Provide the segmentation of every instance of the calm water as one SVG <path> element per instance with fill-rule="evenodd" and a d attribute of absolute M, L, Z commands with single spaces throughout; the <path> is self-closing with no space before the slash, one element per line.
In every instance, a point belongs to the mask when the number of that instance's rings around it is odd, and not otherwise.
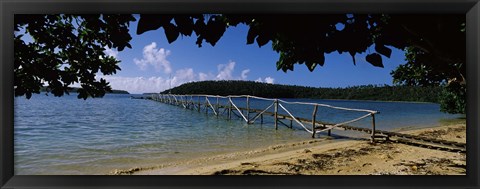
<path fill-rule="evenodd" d="M 174 161 L 190 159 L 203 156 L 257 148 L 281 143 L 307 140 L 311 135 L 295 124 L 293 130 L 280 125 L 278 131 L 274 130 L 273 119 L 265 117 L 264 124 L 255 124 L 249 125 L 239 120 L 230 121 L 174 106 L 163 104 L 155 101 L 130 99 L 130 95 L 111 94 L 99 99 L 78 100 L 75 95 L 60 97 L 34 95 L 29 101 L 23 97 L 15 98 L 14 136 L 15 160 L 15 175 L 42 174 L 107 174 L 116 169 L 128 169 L 136 167 L 149 167 Z M 437 126 L 442 119 L 453 119 L 461 116 L 439 113 L 439 104 L 327 100 L 285 99 L 291 101 L 299 101 L 323 103 L 335 106 L 376 110 L 381 112 L 376 118 L 378 130 L 391 130 L 407 127 L 417 128 Z M 365 114 L 322 108 L 318 108 L 317 120 L 338 123 L 358 117 Z M 284 104 L 286 108 L 296 116 L 311 118 L 312 107 Z M 251 107 L 260 109 L 267 107 L 271 102 L 251 100 Z M 366 119 L 350 125 L 362 127 L 370 127 L 371 119 Z M 333 131 L 337 135 L 350 134 L 343 131 Z M 234 103 L 245 104 L 240 98 Z M 209 99 L 214 104 L 216 99 Z"/>

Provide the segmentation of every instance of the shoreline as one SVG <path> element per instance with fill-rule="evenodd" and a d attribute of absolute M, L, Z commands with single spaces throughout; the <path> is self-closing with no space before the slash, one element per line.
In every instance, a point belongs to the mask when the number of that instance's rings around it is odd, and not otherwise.
<path fill-rule="evenodd" d="M 416 101 L 394 101 L 378 100 L 369 100 L 353 99 L 321 99 L 319 100 L 323 100 L 340 101 L 356 101 L 373 102 L 387 102 L 404 103 L 410 103 L 427 104 L 440 104 L 437 102 L 432 102 Z"/>
<path fill-rule="evenodd" d="M 147 168 L 135 168 L 127 170 L 116 170 L 111 173 L 119 176 L 123 174 L 144 175 L 265 175 L 413 175 L 466 175 L 466 158 L 465 154 L 435 150 L 390 142 L 384 143 L 370 144 L 368 139 L 361 138 L 339 139 L 332 139 L 331 136 L 297 142 L 277 145 L 251 150 L 211 156 L 182 162 L 178 162 Z M 466 125 L 464 120 L 451 123 L 444 123 L 439 126 L 427 128 L 402 130 L 401 133 L 413 134 L 459 142 L 466 142 Z"/>

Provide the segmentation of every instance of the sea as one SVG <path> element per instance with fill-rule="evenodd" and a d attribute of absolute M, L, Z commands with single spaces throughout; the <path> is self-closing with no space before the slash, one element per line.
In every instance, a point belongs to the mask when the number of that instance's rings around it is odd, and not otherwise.
<path fill-rule="evenodd" d="M 17 96 L 14 100 L 14 167 L 15 175 L 101 175 L 110 174 L 115 170 L 127 170 L 133 168 L 149 167 L 214 155 L 242 151 L 246 151 L 280 144 L 310 140 L 311 136 L 302 126 L 294 121 L 289 128 L 290 120 L 284 120 L 275 130 L 273 117 L 264 116 L 262 123 L 260 117 L 252 124 L 247 124 L 238 112 L 229 120 L 224 112 L 220 111 L 217 117 L 212 109 L 207 113 L 145 99 L 133 99 L 132 96 L 138 97 L 142 95 L 120 94 L 107 94 L 102 98 L 86 99 L 78 99 L 75 93 L 57 98 L 52 95 L 36 94 L 29 99 Z M 375 117 L 376 128 L 380 130 L 395 131 L 439 126 L 446 121 L 460 119 L 465 115 L 447 114 L 440 112 L 439 104 L 427 103 L 361 101 L 304 99 L 281 99 L 287 102 L 310 102 L 345 108 L 374 110 L 379 112 Z M 349 111 L 319 106 L 316 115 L 316 120 L 332 123 L 342 123 L 363 116 L 366 112 Z M 290 113 L 297 117 L 312 118 L 313 106 L 285 103 L 281 103 L 283 107 L 279 107 L 279 113 L 284 114 Z M 273 111 L 272 102 L 258 99 L 249 99 L 250 108 L 263 109 L 270 107 L 269 111 Z M 332 137 L 344 138 L 366 137 L 359 133 L 333 130 Z M 348 125 L 369 128 L 372 124 L 371 116 Z M 238 106 L 246 107 L 246 98 L 235 98 L 231 100 Z M 191 98 L 196 102 L 205 102 L 206 98 Z M 227 104 L 227 99 L 219 99 L 218 104 Z M 213 105 L 217 103 L 216 98 L 208 98 Z M 319 133 L 318 138 L 326 137 L 325 133 Z M 250 118 L 254 117 L 256 113 L 251 113 Z M 312 125 L 304 124 L 308 129 Z"/>

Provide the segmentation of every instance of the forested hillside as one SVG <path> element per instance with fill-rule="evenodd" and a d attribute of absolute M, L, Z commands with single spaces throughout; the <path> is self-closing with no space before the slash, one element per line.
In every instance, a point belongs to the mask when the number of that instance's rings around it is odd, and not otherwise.
<path fill-rule="evenodd" d="M 251 81 L 202 81 L 200 82 L 192 82 L 184 84 L 162 92 L 162 94 L 167 94 L 171 92 L 173 94 L 193 94 L 228 95 L 251 95 L 272 98 L 305 98 L 328 99 L 368 100 L 389 101 L 400 101 L 437 102 L 442 89 L 439 87 L 427 87 L 405 86 L 371 85 L 357 86 L 342 88 L 320 88 L 290 85 L 269 84 Z"/>

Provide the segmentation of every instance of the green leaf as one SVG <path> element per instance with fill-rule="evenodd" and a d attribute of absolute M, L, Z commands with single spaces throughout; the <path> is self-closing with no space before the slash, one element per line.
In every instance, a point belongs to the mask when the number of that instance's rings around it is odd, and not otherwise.
<path fill-rule="evenodd" d="M 305 63 L 305 64 L 311 73 L 313 70 L 314 70 L 317 65 L 317 63 L 308 61 L 308 62 Z"/>
<path fill-rule="evenodd" d="M 259 46 L 259 47 L 263 46 L 268 43 L 269 39 L 270 40 L 268 36 L 264 34 L 263 35 L 259 35 L 256 39 L 257 43 Z"/>
<path fill-rule="evenodd" d="M 389 58 L 390 58 L 392 51 L 390 48 L 386 47 L 382 44 L 375 44 L 375 48 L 376 52 L 377 52 Z"/>
<path fill-rule="evenodd" d="M 193 19 L 192 19 L 188 16 L 176 16 L 174 19 L 177 26 L 178 31 L 183 35 L 190 36 L 193 32 L 194 22 L 193 24 Z"/>
<path fill-rule="evenodd" d="M 216 46 L 215 45 L 223 35 L 226 30 L 226 23 L 223 22 L 221 18 L 217 17 L 211 17 L 208 22 L 206 26 L 207 31 L 203 33 L 203 34 L 205 38 L 206 42 L 210 43 L 212 46 Z"/>
<path fill-rule="evenodd" d="M 376 53 L 373 53 L 366 56 L 366 61 L 373 65 L 374 66 L 378 67 L 382 67 L 382 68 L 384 67 L 382 61 L 382 59 L 380 55 Z"/>
<path fill-rule="evenodd" d="M 253 44 L 255 40 L 255 39 L 258 35 L 258 30 L 254 27 L 252 26 L 251 25 L 247 35 L 247 44 Z"/>
<path fill-rule="evenodd" d="M 349 53 L 352 57 L 352 58 L 354 65 L 356 65 L 356 61 L 355 56 L 356 52 L 354 51 L 349 51 Z"/>
<path fill-rule="evenodd" d="M 179 33 L 176 28 L 173 24 L 170 23 L 166 25 L 165 24 L 164 28 L 167 39 L 169 43 L 172 43 L 173 42 L 178 38 L 179 34 Z"/>
<path fill-rule="evenodd" d="M 172 18 L 171 16 L 159 15 L 141 14 L 140 17 L 137 28 L 137 35 L 138 35 L 151 30 L 155 30 L 170 22 Z"/>

